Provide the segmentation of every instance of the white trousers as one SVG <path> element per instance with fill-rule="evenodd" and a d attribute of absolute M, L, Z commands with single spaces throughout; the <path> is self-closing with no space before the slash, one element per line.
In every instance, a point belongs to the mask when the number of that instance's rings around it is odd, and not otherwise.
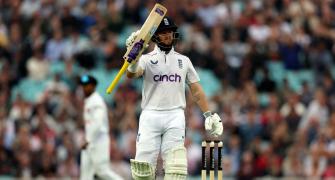
<path fill-rule="evenodd" d="M 110 169 L 110 154 L 109 149 L 110 144 L 108 135 L 105 136 L 99 139 L 99 143 L 91 144 L 88 145 L 87 149 L 81 151 L 80 175 L 80 180 L 94 180 L 94 175 L 97 175 L 100 179 L 109 180 L 120 180 L 124 179 L 122 178 Z"/>
<path fill-rule="evenodd" d="M 161 111 L 145 110 L 141 113 L 137 138 L 136 147 L 136 153 L 135 160 L 149 162 L 152 166 L 156 167 L 158 155 L 161 150 L 162 158 L 165 163 L 165 158 L 167 153 L 170 149 L 180 145 L 184 145 L 185 133 L 185 119 L 184 110 L 180 109 L 168 111 Z"/>

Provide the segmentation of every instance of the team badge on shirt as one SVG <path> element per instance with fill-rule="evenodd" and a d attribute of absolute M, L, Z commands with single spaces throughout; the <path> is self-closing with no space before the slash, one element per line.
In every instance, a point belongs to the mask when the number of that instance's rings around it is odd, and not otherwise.
<path fill-rule="evenodd" d="M 155 61 L 151 60 L 149 61 L 153 64 L 157 64 L 158 62 L 158 60 Z"/>
<path fill-rule="evenodd" d="M 182 60 L 180 59 L 178 59 L 178 65 L 181 70 L 183 67 Z"/>

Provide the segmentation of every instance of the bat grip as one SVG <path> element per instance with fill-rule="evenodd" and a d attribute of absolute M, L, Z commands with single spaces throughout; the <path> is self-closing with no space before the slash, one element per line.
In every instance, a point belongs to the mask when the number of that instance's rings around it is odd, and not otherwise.
<path fill-rule="evenodd" d="M 112 82 L 109 86 L 106 91 L 107 94 L 110 94 L 112 92 L 116 85 L 119 81 L 122 76 L 127 69 L 129 65 L 129 62 L 127 61 L 125 61 L 122 67 Z"/>

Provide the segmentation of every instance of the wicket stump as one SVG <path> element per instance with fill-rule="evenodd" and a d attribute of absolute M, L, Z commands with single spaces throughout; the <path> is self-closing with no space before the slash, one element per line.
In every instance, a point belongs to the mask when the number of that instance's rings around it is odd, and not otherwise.
<path fill-rule="evenodd" d="M 218 180 L 222 180 L 223 176 L 222 171 L 222 152 L 223 142 L 221 141 L 203 141 L 202 144 L 202 167 L 201 174 L 202 180 L 206 180 L 207 178 L 207 170 L 208 172 L 207 159 L 206 154 L 207 144 L 209 144 L 209 176 L 210 180 L 214 180 L 215 178 L 215 171 L 217 168 L 217 178 Z M 215 162 L 215 143 L 217 146 L 217 163 L 216 164 Z M 215 166 L 217 164 L 216 168 Z"/>

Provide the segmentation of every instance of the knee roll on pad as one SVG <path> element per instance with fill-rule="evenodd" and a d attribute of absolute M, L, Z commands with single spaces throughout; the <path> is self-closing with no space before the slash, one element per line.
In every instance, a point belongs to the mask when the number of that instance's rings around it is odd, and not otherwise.
<path fill-rule="evenodd" d="M 186 148 L 184 147 L 178 147 L 171 150 L 167 153 L 167 155 L 165 163 L 165 180 L 173 179 L 174 180 L 182 180 L 186 179 L 187 173 L 187 165 Z"/>
<path fill-rule="evenodd" d="M 150 165 L 150 163 L 142 161 L 137 161 L 133 159 L 130 160 L 131 164 L 131 168 L 132 176 L 134 180 L 154 180 L 155 178 L 155 168 Z"/>

